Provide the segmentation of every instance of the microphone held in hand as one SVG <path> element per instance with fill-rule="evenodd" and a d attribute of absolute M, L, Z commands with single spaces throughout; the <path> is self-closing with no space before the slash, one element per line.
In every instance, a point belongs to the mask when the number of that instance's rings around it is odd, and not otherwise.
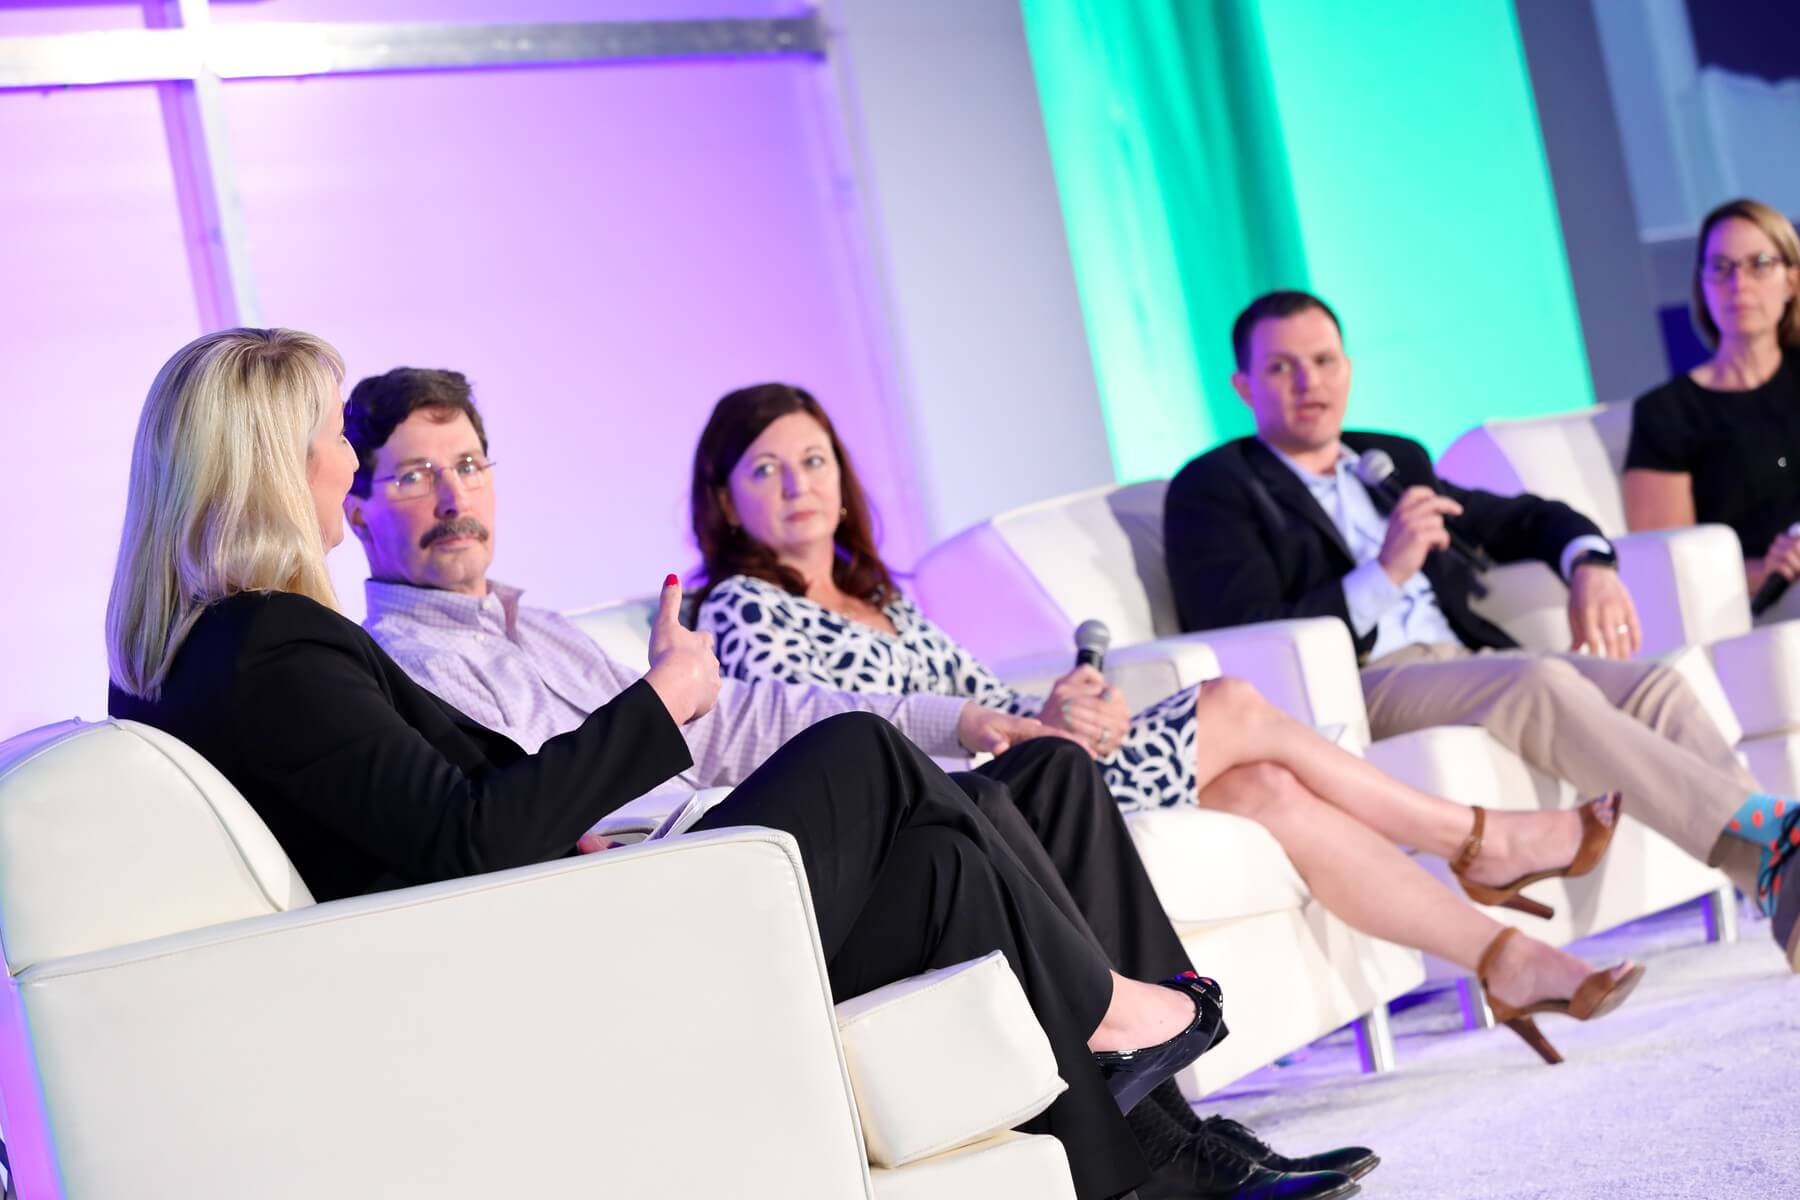
<path fill-rule="evenodd" d="M 1387 452 L 1378 448 L 1372 448 L 1360 454 L 1355 469 L 1358 479 L 1371 491 L 1383 498 L 1391 506 L 1399 503 L 1403 490 L 1394 478 L 1395 464 Z M 1450 554 L 1478 573 L 1486 571 L 1492 564 L 1485 551 L 1462 538 L 1446 521 L 1446 529 L 1450 542 Z"/>
<path fill-rule="evenodd" d="M 1759 616 L 1779 602 L 1793 582 L 1787 576 L 1771 571 L 1760 586 L 1751 603 L 1751 614 L 1753 618 Z M 1800 537 L 1800 521 L 1788 526 L 1787 533 L 1788 537 Z"/>
<path fill-rule="evenodd" d="M 1077 667 L 1087 665 L 1099 671 L 1104 670 L 1104 657 L 1110 645 L 1111 636 L 1109 628 L 1099 619 L 1087 619 L 1075 629 L 1074 639 L 1076 650 L 1075 663 Z"/>

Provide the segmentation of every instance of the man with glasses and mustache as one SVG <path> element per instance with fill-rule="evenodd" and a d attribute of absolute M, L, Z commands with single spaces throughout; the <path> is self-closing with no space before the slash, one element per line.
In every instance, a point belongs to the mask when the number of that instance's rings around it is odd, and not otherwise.
<path fill-rule="evenodd" d="M 344 511 L 370 562 L 365 627 L 405 671 L 448 703 L 531 752 L 628 688 L 640 674 L 608 658 L 592 640 L 559 614 L 520 603 L 521 590 L 488 578 L 495 540 L 495 466 L 467 378 L 455 371 L 399 368 L 356 384 L 345 407 L 345 434 L 360 458 Z M 989 750 L 1000 757 L 954 776 L 1075 925 L 1089 929 L 1115 967 L 1152 980 L 1192 970 L 1100 774 L 1082 747 L 1036 722 L 951 696 L 840 693 L 820 687 L 724 680 L 714 710 L 683 727 L 695 765 L 678 779 L 695 788 L 736 784 L 802 729 L 838 712 L 877 712 L 933 756 L 962 758 Z M 1240 1125 L 1220 1118 L 1201 1123 L 1171 1081 L 1156 1090 L 1127 1119 L 1156 1176 L 1139 1196 L 1163 1198 L 1236 1197 L 1254 1200 L 1343 1197 L 1377 1160 L 1370 1151 L 1354 1147 L 1298 1160 L 1277 1155 Z M 604 847 L 584 837 L 584 850 Z"/>

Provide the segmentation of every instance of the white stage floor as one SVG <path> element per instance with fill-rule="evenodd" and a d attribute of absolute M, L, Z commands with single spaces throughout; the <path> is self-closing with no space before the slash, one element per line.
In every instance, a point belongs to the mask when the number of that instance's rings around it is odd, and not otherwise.
<path fill-rule="evenodd" d="M 1789 973 L 1764 921 L 1741 916 L 1737 944 L 1706 944 L 1697 906 L 1686 906 L 1582 943 L 1576 951 L 1598 965 L 1633 956 L 1649 965 L 1646 978 L 1624 1008 L 1587 1025 L 1552 1016 L 1539 1023 L 1569 1061 L 1551 1068 L 1507 1029 L 1463 1033 L 1454 991 L 1394 1014 L 1399 1070 L 1379 1077 L 1357 1074 L 1355 1045 L 1347 1029 L 1308 1048 L 1287 1065 L 1267 1067 L 1196 1106 L 1243 1120 L 1285 1153 L 1303 1153 L 1342 1144 L 1368 1144 L 1382 1156 L 1382 1165 L 1363 1182 L 1369 1200 L 1418 1198 L 1478 1200 L 1800 1197 L 1800 1163 L 1791 1126 L 1800 1076 L 1800 979 Z"/>

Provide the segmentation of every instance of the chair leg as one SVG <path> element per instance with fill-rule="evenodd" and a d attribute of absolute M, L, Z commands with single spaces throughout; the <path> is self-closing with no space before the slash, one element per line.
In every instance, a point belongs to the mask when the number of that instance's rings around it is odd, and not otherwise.
<path fill-rule="evenodd" d="M 1465 1030 L 1482 1030 L 1494 1028 L 1496 1021 L 1479 984 L 1471 977 L 1464 977 L 1457 982 L 1456 990 Z"/>
<path fill-rule="evenodd" d="M 1395 1069 L 1397 1055 L 1386 1003 L 1377 1005 L 1354 1023 L 1362 1073 L 1385 1073 Z"/>
<path fill-rule="evenodd" d="M 1702 909 L 1707 941 L 1718 943 L 1735 943 L 1738 939 L 1738 911 L 1736 890 L 1730 885 L 1726 885 L 1702 898 Z"/>

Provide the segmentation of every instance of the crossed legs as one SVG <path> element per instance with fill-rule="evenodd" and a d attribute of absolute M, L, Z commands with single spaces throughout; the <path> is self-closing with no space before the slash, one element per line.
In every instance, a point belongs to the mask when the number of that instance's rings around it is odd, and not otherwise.
<path fill-rule="evenodd" d="M 1219 679 L 1203 685 L 1195 701 L 1199 728 L 1196 771 L 1199 804 L 1253 819 L 1271 832 L 1319 900 L 1352 926 L 1377 937 L 1422 949 L 1471 970 L 1503 927 L 1431 876 L 1394 845 L 1399 841 L 1448 858 L 1470 833 L 1471 816 L 1467 807 L 1410 788 L 1287 717 L 1243 680 Z M 1579 817 L 1572 813 L 1492 814 L 1483 851 L 1470 876 L 1498 882 L 1531 869 L 1569 862 L 1580 841 Z M 1574 957 L 1532 939 L 1512 938 L 1488 974 L 1495 998 L 1514 1004 L 1570 993 L 1592 969 Z"/>

